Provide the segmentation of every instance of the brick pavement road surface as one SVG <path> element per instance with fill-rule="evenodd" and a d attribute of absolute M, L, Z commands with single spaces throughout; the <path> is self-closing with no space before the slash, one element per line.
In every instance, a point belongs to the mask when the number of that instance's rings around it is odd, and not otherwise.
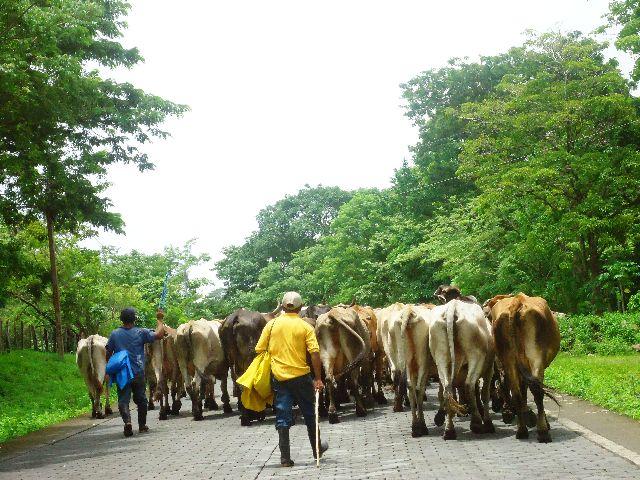
<path fill-rule="evenodd" d="M 393 413 L 390 406 L 376 408 L 364 419 L 356 418 L 352 410 L 346 409 L 341 414 L 342 423 L 334 425 L 322 422 L 322 433 L 331 445 L 318 470 L 312 457 L 304 425 L 292 427 L 292 457 L 297 462 L 294 468 L 284 469 L 279 466 L 279 452 L 272 417 L 248 427 L 240 427 L 238 414 L 224 415 L 221 411 L 207 412 L 203 421 L 196 422 L 191 419 L 189 402 L 184 401 L 181 416 L 160 422 L 156 411 L 150 412 L 149 422 L 151 433 L 124 439 L 122 432 L 122 421 L 117 417 L 52 444 L 36 446 L 30 451 L 0 461 L 0 479 L 95 479 L 99 478 L 138 479 L 261 479 L 279 477 L 337 479 L 446 479 L 471 478 L 496 480 L 509 478 L 550 479 L 640 479 L 640 467 L 604 449 L 551 419 L 553 444 L 538 444 L 533 430 L 528 440 L 516 440 L 514 427 L 503 423 L 495 416 L 496 434 L 477 435 L 470 432 L 468 419 L 457 419 L 458 440 L 445 442 L 441 437 L 443 430 L 433 425 L 434 404 L 429 402 L 427 414 L 430 436 L 413 439 L 410 434 L 410 413 Z M 431 388 L 429 397 L 433 400 L 435 391 Z"/>

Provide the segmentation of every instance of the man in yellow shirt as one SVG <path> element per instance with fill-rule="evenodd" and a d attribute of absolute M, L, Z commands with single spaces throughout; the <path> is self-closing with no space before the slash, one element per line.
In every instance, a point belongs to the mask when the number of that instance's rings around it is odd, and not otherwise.
<path fill-rule="evenodd" d="M 256 346 L 256 352 L 261 353 L 268 349 L 271 359 L 272 385 L 276 414 L 276 428 L 278 432 L 282 466 L 289 467 L 295 465 L 290 456 L 289 429 L 293 422 L 292 408 L 295 400 L 303 413 L 314 458 L 316 458 L 315 412 L 314 405 L 315 399 L 314 391 L 325 388 L 321 379 L 321 362 L 319 354 L 319 348 L 314 329 L 298 316 L 302 306 L 301 296 L 295 292 L 289 292 L 284 295 L 282 302 L 283 313 L 267 323 Z M 308 351 L 310 355 L 315 379 L 312 379 L 306 355 Z M 329 448 L 327 442 L 320 442 L 320 456 Z"/>

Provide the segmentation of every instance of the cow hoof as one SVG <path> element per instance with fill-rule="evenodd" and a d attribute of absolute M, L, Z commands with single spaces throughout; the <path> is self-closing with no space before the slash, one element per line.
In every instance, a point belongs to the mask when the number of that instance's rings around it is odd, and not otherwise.
<path fill-rule="evenodd" d="M 327 418 L 328 416 L 328 412 L 326 408 L 323 408 L 319 409 L 319 416 L 322 418 Z"/>
<path fill-rule="evenodd" d="M 445 411 L 443 410 L 438 410 L 434 418 L 434 422 L 436 426 L 440 426 L 439 427 L 443 425 L 445 420 Z"/>
<path fill-rule="evenodd" d="M 472 422 L 470 425 L 470 428 L 473 433 L 480 434 L 486 433 L 483 425 L 481 422 L 479 423 Z"/>
<path fill-rule="evenodd" d="M 223 404 L 223 411 L 225 414 L 229 414 L 233 413 L 233 410 L 230 404 L 226 403 L 227 404 Z"/>
<path fill-rule="evenodd" d="M 446 440 L 454 440 L 458 437 L 457 436 L 455 429 L 451 429 L 453 430 L 445 430 L 443 435 L 443 439 Z"/>
<path fill-rule="evenodd" d="M 402 404 L 395 403 L 393 408 L 393 412 L 403 412 L 404 410 Z"/>
<path fill-rule="evenodd" d="M 367 412 L 366 409 L 362 408 L 360 409 L 356 408 L 356 415 L 359 417 L 365 417 L 367 416 Z"/>
<path fill-rule="evenodd" d="M 525 415 L 527 427 L 531 428 L 535 427 L 537 423 L 537 416 L 530 408 L 526 413 Z"/>
<path fill-rule="evenodd" d="M 337 414 L 338 413 L 333 412 L 328 414 L 329 422 L 331 424 L 335 424 L 340 423 L 340 420 Z"/>
<path fill-rule="evenodd" d="M 216 411 L 219 410 L 219 404 L 218 406 L 217 402 L 213 401 L 211 408 L 211 410 L 212 410 Z"/>
<path fill-rule="evenodd" d="M 538 442 L 541 443 L 548 443 L 552 442 L 552 441 L 551 437 L 548 431 L 538 431 L 537 434 Z"/>
<path fill-rule="evenodd" d="M 408 398 L 409 397 L 405 397 L 403 402 L 405 407 L 410 407 L 410 402 Z"/>
<path fill-rule="evenodd" d="M 428 429 L 425 423 L 419 423 L 421 422 L 412 424 L 412 437 L 417 438 L 415 437 L 420 437 L 424 435 L 428 435 Z"/>
<path fill-rule="evenodd" d="M 516 433 L 516 438 L 519 439 L 528 439 L 529 437 L 529 433 L 527 429 L 525 428 L 523 429 L 518 429 L 518 431 Z"/>
<path fill-rule="evenodd" d="M 378 405 L 387 405 L 388 403 L 387 399 L 386 398 L 383 394 L 381 394 L 377 397 L 377 401 Z"/>
<path fill-rule="evenodd" d="M 105 413 L 106 415 L 110 415 L 114 413 L 113 412 L 111 408 L 110 407 L 106 407 L 105 409 Z"/>
<path fill-rule="evenodd" d="M 163 409 L 162 408 L 159 414 L 159 420 L 167 420 L 168 416 L 166 411 Z"/>
<path fill-rule="evenodd" d="M 494 426 L 492 422 L 490 420 L 489 422 L 484 424 L 483 427 L 484 433 L 495 433 L 496 431 Z"/>
<path fill-rule="evenodd" d="M 96 418 L 99 419 L 104 419 L 104 414 L 102 412 L 98 412 L 97 414 L 96 412 Z"/>
<path fill-rule="evenodd" d="M 366 408 L 373 408 L 375 405 L 375 399 L 372 397 L 368 397 L 364 400 L 363 404 L 364 403 Z"/>
<path fill-rule="evenodd" d="M 241 426 L 250 426 L 251 424 L 251 420 L 243 415 L 240 419 L 241 421 Z"/>
<path fill-rule="evenodd" d="M 514 420 L 514 414 L 510 411 L 506 410 L 502 410 L 502 419 L 503 423 L 508 424 L 512 424 Z"/>
<path fill-rule="evenodd" d="M 155 405 L 153 403 L 149 403 L 147 409 L 148 410 L 155 410 Z"/>
<path fill-rule="evenodd" d="M 496 398 L 491 400 L 491 407 L 493 412 L 497 413 L 501 411 L 503 407 L 503 402 L 499 399 Z"/>

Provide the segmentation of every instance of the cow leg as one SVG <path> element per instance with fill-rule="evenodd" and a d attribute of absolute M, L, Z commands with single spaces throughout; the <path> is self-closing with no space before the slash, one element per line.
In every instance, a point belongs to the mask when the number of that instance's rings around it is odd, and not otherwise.
<path fill-rule="evenodd" d="M 328 377 L 327 387 L 327 391 L 329 399 L 328 417 L 331 424 L 335 424 L 340 422 L 339 418 L 336 411 L 335 398 L 335 387 L 334 383 L 333 378 Z"/>
<path fill-rule="evenodd" d="M 512 404 L 517 416 L 518 427 L 516 434 L 516 439 L 526 439 L 529 435 L 525 417 L 526 407 L 526 402 L 523 398 L 521 390 L 521 380 L 514 361 L 509 365 L 505 365 L 505 373 L 508 386 L 511 393 Z"/>
<path fill-rule="evenodd" d="M 383 356 L 381 350 L 375 354 L 375 378 L 377 387 L 377 391 L 375 395 L 376 400 L 379 405 L 387 405 L 387 400 L 383 391 Z"/>
<path fill-rule="evenodd" d="M 217 378 L 220 380 L 222 393 L 221 398 L 222 403 L 223 401 L 223 411 L 226 415 L 232 413 L 232 408 L 230 402 L 230 397 L 228 391 L 228 371 L 224 371 L 226 372 L 220 374 Z"/>
<path fill-rule="evenodd" d="M 393 374 L 394 389 L 395 393 L 393 412 L 400 412 L 404 411 L 403 402 L 403 393 L 402 382 L 403 382 L 402 378 L 403 374 L 397 369 Z"/>
<path fill-rule="evenodd" d="M 500 374 L 496 371 L 491 378 L 490 387 L 491 407 L 493 411 L 497 413 L 501 411 L 504 405 L 504 401 L 501 395 L 501 389 Z"/>
<path fill-rule="evenodd" d="M 491 367 L 491 371 L 486 373 L 483 378 L 483 382 L 481 392 L 482 415 L 483 417 L 483 427 L 484 433 L 495 433 L 495 428 L 492 422 L 489 406 L 489 401 L 491 392 L 492 384 L 493 372 Z"/>
<path fill-rule="evenodd" d="M 96 399 L 96 418 L 101 419 L 105 418 L 104 417 L 104 413 L 103 415 L 101 400 L 102 394 L 102 384 L 97 382 L 96 383 L 95 397 Z"/>
<path fill-rule="evenodd" d="M 434 418 L 434 422 L 436 426 L 440 426 L 444 425 L 446 413 L 444 407 L 444 398 L 442 385 L 440 382 L 438 392 L 439 408 Z"/>
<path fill-rule="evenodd" d="M 471 431 L 475 433 L 484 433 L 483 421 L 479 411 L 476 393 L 477 387 L 477 379 L 476 381 L 472 378 L 467 380 L 464 387 L 467 399 L 468 399 L 468 408 L 471 416 L 470 425 Z"/>
<path fill-rule="evenodd" d="M 530 385 L 537 408 L 537 434 L 538 442 L 543 443 L 548 443 L 552 441 L 549 431 L 549 424 L 546 415 L 543 402 L 544 396 L 543 384 L 544 384 L 544 369 L 535 369 L 533 373 L 534 377 L 537 379 L 539 383 L 535 383 Z"/>
<path fill-rule="evenodd" d="M 157 382 L 156 391 L 157 398 L 159 401 L 160 406 L 159 409 L 159 420 L 168 420 L 168 399 L 167 390 L 168 388 L 166 380 L 162 374 Z"/>
<path fill-rule="evenodd" d="M 91 403 L 92 410 L 91 415 L 92 418 L 96 418 L 97 410 L 96 412 L 95 400 L 93 392 L 90 390 L 89 389 L 88 395 L 90 399 Z"/>
<path fill-rule="evenodd" d="M 154 410 L 155 408 L 154 401 L 154 397 L 156 389 L 157 386 L 155 381 L 149 378 L 147 382 L 149 391 L 148 400 L 148 405 L 147 410 Z"/>
<path fill-rule="evenodd" d="M 363 417 L 367 415 L 367 412 L 364 400 L 360 392 L 358 381 L 359 372 L 355 369 L 351 374 L 351 394 L 353 395 L 354 399 L 356 415 L 360 417 Z"/>
<path fill-rule="evenodd" d="M 110 395 L 109 378 L 106 374 L 105 377 L 104 389 L 105 393 L 105 415 L 110 415 L 113 413 L 112 409 L 110 405 Z"/>
<path fill-rule="evenodd" d="M 423 402 L 426 398 L 425 387 L 427 380 L 427 375 L 424 369 L 420 369 L 416 394 L 416 401 L 418 412 L 418 420 L 420 427 L 422 435 L 428 435 L 428 428 L 427 428 L 424 416 L 424 407 Z"/>

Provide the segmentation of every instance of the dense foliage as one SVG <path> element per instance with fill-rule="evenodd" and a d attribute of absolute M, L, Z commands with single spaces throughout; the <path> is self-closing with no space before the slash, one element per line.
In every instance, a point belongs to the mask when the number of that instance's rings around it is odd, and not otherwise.
<path fill-rule="evenodd" d="M 128 83 L 120 83 L 104 77 L 97 68 L 132 67 L 143 60 L 137 49 L 124 47 L 120 42 L 125 25 L 124 18 L 130 7 L 125 0 L 4 0 L 0 8 L 0 161 L 0 218 L 15 230 L 34 220 L 46 222 L 53 306 L 58 354 L 63 354 L 60 297 L 55 239 L 56 231 L 75 233 L 88 225 L 122 232 L 123 223 L 119 214 L 110 211 L 111 203 L 105 195 L 107 168 L 116 163 L 134 164 L 142 171 L 154 167 L 140 147 L 155 137 L 164 138 L 168 134 L 160 128 L 166 116 L 183 114 L 186 108 L 145 92 Z"/>
<path fill-rule="evenodd" d="M 255 240 L 276 229 L 280 241 L 292 238 L 288 229 L 260 221 L 260 229 L 242 246 L 228 249 L 216 272 L 228 285 L 222 310 L 231 303 L 267 309 L 282 291 L 292 288 L 300 290 L 309 302 L 344 302 L 352 299 L 378 306 L 398 300 L 417 301 L 429 299 L 437 284 L 452 281 L 480 298 L 516 291 L 546 297 L 554 309 L 570 312 L 624 311 L 640 285 L 640 230 L 636 220 L 640 214 L 640 122 L 637 99 L 631 94 L 634 85 L 624 77 L 615 60 L 605 58 L 606 44 L 579 33 L 530 35 L 529 39 L 506 53 L 472 62 L 454 59 L 448 66 L 424 72 L 403 85 L 407 115 L 420 131 L 419 141 L 413 149 L 413 162 L 396 171 L 392 189 L 358 191 L 341 208 L 325 234 L 310 244 L 286 249 L 287 262 L 278 261 L 271 252 L 273 241 L 261 245 Z M 300 201 L 311 208 L 314 198 L 301 194 Z"/>

